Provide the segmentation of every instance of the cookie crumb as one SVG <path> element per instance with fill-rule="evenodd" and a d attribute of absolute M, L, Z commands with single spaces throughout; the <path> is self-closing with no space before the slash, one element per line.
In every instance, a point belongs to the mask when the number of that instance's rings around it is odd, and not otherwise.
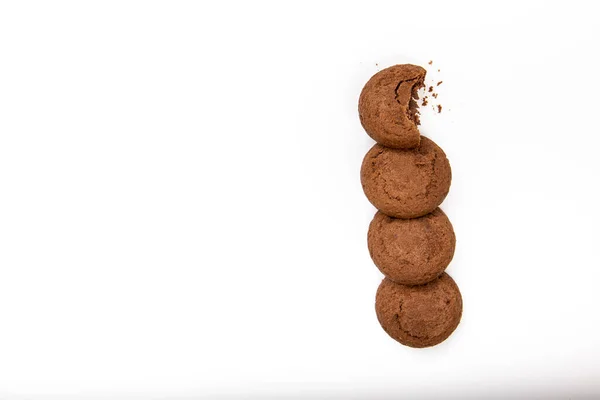
<path fill-rule="evenodd" d="M 439 72 L 440 72 L 440 69 L 436 70 Z"/>
<path fill-rule="evenodd" d="M 375 63 L 376 66 L 378 66 L 378 63 Z"/>
<path fill-rule="evenodd" d="M 429 92 L 433 92 L 433 86 L 429 86 L 428 91 Z"/>
<path fill-rule="evenodd" d="M 422 106 L 426 106 L 428 103 L 427 96 L 425 96 L 422 101 Z"/>
<path fill-rule="evenodd" d="M 442 106 L 441 105 L 437 105 L 438 114 L 439 112 L 440 114 L 442 110 Z"/>
<path fill-rule="evenodd" d="M 433 93 L 432 96 L 432 97 L 437 98 L 438 96 L 438 94 L 437 93 Z"/>
<path fill-rule="evenodd" d="M 440 81 L 436 83 L 438 84 L 435 86 L 438 86 L 442 84 L 443 82 L 444 81 Z"/>
<path fill-rule="evenodd" d="M 430 65 L 432 65 L 433 61 L 431 60 L 427 63 Z"/>

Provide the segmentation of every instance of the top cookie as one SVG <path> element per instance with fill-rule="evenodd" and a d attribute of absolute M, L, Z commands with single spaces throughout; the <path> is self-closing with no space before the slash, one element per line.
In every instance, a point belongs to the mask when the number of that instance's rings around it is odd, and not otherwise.
<path fill-rule="evenodd" d="M 361 169 L 361 181 L 364 192 L 369 201 L 378 209 L 385 214 L 392 217 L 406 219 L 419 217 L 431 212 L 442 203 L 449 190 L 451 181 L 451 171 L 449 163 L 443 150 L 432 141 L 423 136 L 420 145 L 414 149 L 393 149 L 376 144 L 371 149 L 364 158 Z"/>
<path fill-rule="evenodd" d="M 418 99 L 417 90 L 424 86 L 426 70 L 419 66 L 407 64 L 393 66 L 378 72 L 367 82 L 362 91 L 359 100 L 359 113 L 361 124 L 370 137 L 382 145 L 393 148 L 413 148 L 419 145 L 420 139 L 420 134 L 417 127 L 420 123 L 417 99 Z"/>

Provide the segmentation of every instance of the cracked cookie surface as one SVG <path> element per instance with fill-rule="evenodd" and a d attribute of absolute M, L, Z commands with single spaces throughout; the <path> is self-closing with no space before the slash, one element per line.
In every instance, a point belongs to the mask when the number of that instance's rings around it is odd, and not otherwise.
<path fill-rule="evenodd" d="M 361 92 L 359 100 L 359 115 L 361 123 L 367 134 L 379 143 L 391 148 L 413 148 L 419 145 L 420 137 L 418 126 L 420 124 L 418 104 L 418 91 L 424 84 L 426 70 L 419 66 L 408 64 L 403 64 L 390 67 L 376 73 L 366 84 Z"/>
<path fill-rule="evenodd" d="M 409 219 L 399 219 L 390 217 L 380 212 L 376 213 L 369 227 L 368 234 L 368 249 L 374 263 L 384 275 L 397 283 L 407 285 L 418 285 L 427 283 L 437 278 L 446 268 L 453 258 L 456 240 L 452 225 L 442 209 L 436 208 L 433 212 L 419 218 Z"/>
<path fill-rule="evenodd" d="M 378 144 L 374 145 L 365 156 L 361 169 L 361 181 L 364 192 L 369 201 L 380 211 L 391 217 L 408 219 L 420 217 L 431 212 L 441 204 L 449 191 L 451 180 L 451 169 L 447 158 L 443 150 L 427 137 L 422 137 L 419 146 L 413 149 L 391 149 Z"/>
<path fill-rule="evenodd" d="M 406 286 L 395 283 L 388 278 L 383 279 L 377 291 L 375 305 L 377 317 L 382 327 L 392 338 L 405 345 L 418 348 L 433 346 L 442 342 L 449 337 L 459 324 L 462 314 L 462 298 L 459 290 L 453 279 L 448 274 L 444 273 L 439 277 L 428 284 L 416 286 Z"/>

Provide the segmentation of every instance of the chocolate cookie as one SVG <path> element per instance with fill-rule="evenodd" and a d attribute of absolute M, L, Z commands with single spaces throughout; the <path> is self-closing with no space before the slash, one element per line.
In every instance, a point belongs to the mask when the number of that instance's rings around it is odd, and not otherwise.
<path fill-rule="evenodd" d="M 368 246 L 371 257 L 376 265 L 385 276 L 397 283 L 407 285 L 420 285 L 431 281 L 439 276 L 446 268 L 452 259 L 454 254 L 456 240 L 452 225 L 442 209 L 436 208 L 433 212 L 419 218 L 411 219 L 398 219 L 390 217 L 380 212 L 376 213 L 369 227 L 368 236 Z"/>
<path fill-rule="evenodd" d="M 412 148 L 419 145 L 420 134 L 417 127 L 420 123 L 417 99 L 418 98 L 417 90 L 424 86 L 426 70 L 416 65 L 406 64 L 392 66 L 377 73 L 367 82 L 362 91 L 359 100 L 359 115 L 361 123 L 366 132 L 377 142 L 388 147 L 399 148 Z"/>
<path fill-rule="evenodd" d="M 462 299 L 459 289 L 451 277 L 444 272 L 440 277 L 429 283 L 418 286 L 406 286 L 395 283 L 388 278 L 384 279 L 377 290 L 375 307 L 378 319 L 382 327 L 392 338 L 405 345 L 419 348 L 433 346 L 442 342 L 455 330 L 460 321 L 462 313 Z"/>
<path fill-rule="evenodd" d="M 371 148 L 364 158 L 361 169 L 361 183 L 366 196 L 375 207 L 387 215 L 398 218 L 416 218 L 431 212 L 442 203 L 449 190 L 451 181 L 451 168 L 444 152 L 432 140 L 422 136 L 420 145 L 414 149 L 392 149 L 377 144 Z"/>

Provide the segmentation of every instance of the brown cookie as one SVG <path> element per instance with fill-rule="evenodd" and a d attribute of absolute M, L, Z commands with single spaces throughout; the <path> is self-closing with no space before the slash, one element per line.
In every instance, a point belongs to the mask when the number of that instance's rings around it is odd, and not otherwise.
<path fill-rule="evenodd" d="M 432 140 L 422 136 L 420 145 L 414 149 L 392 149 L 377 144 L 371 148 L 364 158 L 361 169 L 361 183 L 366 196 L 371 203 L 379 210 L 387 215 L 398 218 L 416 218 L 431 212 L 442 203 L 449 190 L 451 181 L 451 168 L 444 152 Z"/>
<path fill-rule="evenodd" d="M 426 70 L 419 66 L 408 64 L 403 64 L 390 67 L 378 72 L 367 82 L 362 91 L 359 100 L 359 115 L 361 123 L 366 132 L 377 142 L 388 147 L 397 148 L 412 148 L 418 146 L 420 137 L 419 131 L 417 127 L 420 123 L 419 119 L 418 98 L 417 90 L 424 86 Z"/>
<path fill-rule="evenodd" d="M 405 345 L 419 348 L 433 346 L 442 342 L 455 330 L 460 321 L 462 313 L 462 299 L 459 289 L 451 277 L 444 272 L 440 277 L 429 283 L 417 286 L 407 286 L 398 284 L 385 277 L 376 293 L 376 311 L 379 322 L 383 328 L 392 338 Z"/>
<path fill-rule="evenodd" d="M 420 285 L 431 281 L 439 276 L 446 268 L 452 259 L 454 254 L 456 240 L 452 225 L 442 209 L 436 208 L 432 213 L 413 219 L 398 219 L 390 217 L 380 212 L 376 213 L 369 227 L 368 236 L 368 246 L 371 257 L 376 265 L 385 276 L 397 283 L 407 285 Z"/>

